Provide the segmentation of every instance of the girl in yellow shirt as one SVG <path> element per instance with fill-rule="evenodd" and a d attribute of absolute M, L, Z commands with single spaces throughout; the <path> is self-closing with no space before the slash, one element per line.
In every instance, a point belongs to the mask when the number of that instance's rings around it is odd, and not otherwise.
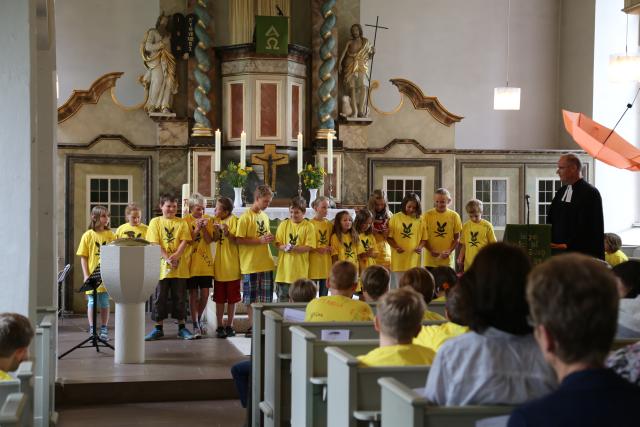
<path fill-rule="evenodd" d="M 391 213 L 388 207 L 388 203 L 382 191 L 378 189 L 372 193 L 368 201 L 368 207 L 373 216 L 373 220 L 372 229 L 374 237 L 376 241 L 376 249 L 377 255 L 376 260 L 376 264 L 384 266 L 388 270 L 390 269 L 391 249 L 387 240 L 389 233 L 389 221 L 391 217 Z"/>
<path fill-rule="evenodd" d="M 347 211 L 340 211 L 336 216 L 334 220 L 333 236 L 331 237 L 332 261 L 334 264 L 339 261 L 346 261 L 354 264 L 357 271 L 359 264 L 359 256 L 364 253 L 364 249 L 360 241 L 359 236 L 356 230 L 353 226 L 353 221 L 350 215 Z"/>
<path fill-rule="evenodd" d="M 310 223 L 314 226 L 316 241 L 316 246 L 309 254 L 309 273 L 308 278 L 314 281 L 318 288 L 319 296 L 326 296 L 328 293 L 327 280 L 332 266 L 330 240 L 332 235 L 333 225 L 326 217 L 329 209 L 329 199 L 323 195 L 314 200 L 312 204 L 315 214 Z"/>
<path fill-rule="evenodd" d="M 141 209 L 136 203 L 130 202 L 125 209 L 125 216 L 128 222 L 119 226 L 115 234 L 117 238 L 138 238 L 145 239 L 148 226 L 141 222 Z"/>
<path fill-rule="evenodd" d="M 371 213 L 367 208 L 363 208 L 357 213 L 353 226 L 359 234 L 359 238 L 364 250 L 362 254 L 359 257 L 359 271 L 362 272 L 369 266 L 376 264 L 377 255 L 375 238 L 372 229 L 373 217 Z"/>
<path fill-rule="evenodd" d="M 401 211 L 393 215 L 389 223 L 388 241 L 392 249 L 391 256 L 391 277 L 390 288 L 397 288 L 400 278 L 405 271 L 420 265 L 420 259 L 424 243 L 424 233 L 423 224 L 420 218 L 421 210 L 419 197 L 415 193 L 411 193 L 403 198 L 401 205 Z"/>

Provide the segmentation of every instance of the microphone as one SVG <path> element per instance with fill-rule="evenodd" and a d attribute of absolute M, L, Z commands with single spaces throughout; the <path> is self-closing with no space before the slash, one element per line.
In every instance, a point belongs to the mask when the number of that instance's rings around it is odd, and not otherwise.
<path fill-rule="evenodd" d="M 276 4 L 275 7 L 277 10 L 278 16 L 284 16 L 284 14 L 281 8 Z"/>

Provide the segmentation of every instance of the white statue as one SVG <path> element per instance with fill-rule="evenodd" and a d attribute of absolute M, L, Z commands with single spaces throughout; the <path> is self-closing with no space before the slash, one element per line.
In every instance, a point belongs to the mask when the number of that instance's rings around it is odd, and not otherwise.
<path fill-rule="evenodd" d="M 148 98 L 144 108 L 149 113 L 154 112 L 171 113 L 171 109 L 173 100 L 173 95 L 177 93 L 178 86 L 176 78 L 176 61 L 171 51 L 170 34 L 167 29 L 168 21 L 168 17 L 163 13 L 157 20 L 156 27 L 148 30 L 141 45 L 141 54 L 147 71 L 141 79 L 142 84 L 148 89 Z"/>

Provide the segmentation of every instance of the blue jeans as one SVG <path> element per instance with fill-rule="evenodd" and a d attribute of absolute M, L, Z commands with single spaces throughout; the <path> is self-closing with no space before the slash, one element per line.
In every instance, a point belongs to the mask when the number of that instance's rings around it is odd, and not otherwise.
<path fill-rule="evenodd" d="M 99 308 L 108 308 L 110 307 L 109 300 L 109 296 L 107 292 L 98 292 L 97 295 L 97 304 Z M 94 306 L 93 294 L 88 294 L 88 301 L 87 305 L 89 309 L 90 308 Z"/>
<path fill-rule="evenodd" d="M 247 361 L 240 362 L 234 365 L 231 369 L 232 376 L 239 395 L 242 407 L 246 408 L 252 367 L 252 363 L 251 360 L 245 360 Z"/>

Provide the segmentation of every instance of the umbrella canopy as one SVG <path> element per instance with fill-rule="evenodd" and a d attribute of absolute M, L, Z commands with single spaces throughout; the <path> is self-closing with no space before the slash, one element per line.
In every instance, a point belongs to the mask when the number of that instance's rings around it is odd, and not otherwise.
<path fill-rule="evenodd" d="M 563 117 L 566 130 L 571 135 L 575 142 L 593 157 L 612 166 L 633 171 L 640 171 L 640 149 L 632 145 L 615 132 L 608 128 L 599 124 L 583 114 L 563 110 Z"/>

